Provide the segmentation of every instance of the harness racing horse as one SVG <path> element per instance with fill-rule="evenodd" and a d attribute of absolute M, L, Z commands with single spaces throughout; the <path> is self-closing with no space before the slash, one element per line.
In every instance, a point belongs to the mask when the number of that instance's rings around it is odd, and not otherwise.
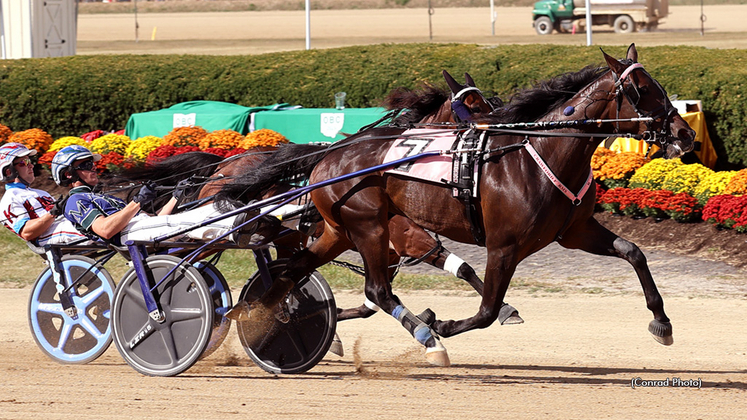
<path fill-rule="evenodd" d="M 253 173 L 235 181 L 215 199 L 230 204 L 232 190 L 251 188 L 264 189 L 291 173 L 309 172 L 311 185 L 324 183 L 312 189 L 310 195 L 326 225 L 323 234 L 310 247 L 295 254 L 267 292 L 249 305 L 248 318 L 259 332 L 297 281 L 349 248 L 357 248 L 366 268 L 365 295 L 397 320 L 426 348 L 426 359 L 433 364 L 447 366 L 451 363 L 439 337 L 448 337 L 477 328 L 487 328 L 497 319 L 499 309 L 518 263 L 556 240 L 563 247 L 625 259 L 634 267 L 644 292 L 647 306 L 654 316 L 648 329 L 659 343 L 669 345 L 673 342 L 671 324 L 642 252 L 636 245 L 612 233 L 593 218 L 595 196 L 590 169 L 591 157 L 602 138 L 629 134 L 659 145 L 671 159 L 692 150 L 695 133 L 675 110 L 662 86 L 637 62 L 637 49 L 631 44 L 625 59 L 619 61 L 602 52 L 608 68 L 587 67 L 578 72 L 565 74 L 518 93 L 497 115 L 482 118 L 472 127 L 484 129 L 485 145 L 480 153 L 483 162 L 479 169 L 477 217 L 484 229 L 487 254 L 485 282 L 480 307 L 474 316 L 460 320 L 441 320 L 413 315 L 393 292 L 387 275 L 389 234 L 388 221 L 392 215 L 402 215 L 424 228 L 465 243 L 475 243 L 462 202 L 453 196 L 451 189 L 439 184 L 407 178 L 374 166 L 382 162 L 395 137 L 407 135 L 405 129 L 379 128 L 348 138 L 343 146 L 327 149 L 306 145 L 283 146 L 258 169 L 265 174 Z M 545 132 L 505 129 L 505 124 L 528 121 L 553 128 Z"/>
<path fill-rule="evenodd" d="M 416 90 L 400 88 L 393 91 L 382 101 L 385 109 L 398 111 L 407 110 L 392 120 L 391 125 L 406 127 L 415 124 L 453 123 L 470 120 L 476 115 L 487 114 L 494 111 L 503 102 L 498 98 L 485 99 L 469 74 L 465 73 L 465 84 L 459 84 L 447 71 L 442 72 L 451 92 L 427 84 Z M 248 151 L 244 154 L 225 159 L 210 153 L 192 152 L 173 156 L 148 167 L 129 171 L 123 176 L 131 181 L 158 180 L 161 185 L 175 185 L 178 181 L 193 176 L 207 179 L 187 194 L 188 199 L 204 200 L 210 198 L 235 177 L 255 170 L 275 147 L 260 147 Z M 417 262 L 424 262 L 449 272 L 471 285 L 478 293 L 482 295 L 483 283 L 470 265 L 448 250 L 421 228 L 405 217 L 397 215 L 389 219 L 390 242 L 394 252 L 390 253 L 389 264 L 394 268 L 401 257 L 409 257 Z M 306 237 L 302 235 L 290 235 L 274 240 L 279 258 L 287 258 L 305 246 Z M 365 318 L 374 314 L 379 308 L 368 299 L 362 306 L 349 309 L 338 309 L 338 320 Z M 519 324 L 524 322 L 512 305 L 503 304 L 499 318 L 501 324 Z M 274 237 L 271 233 L 264 237 Z M 155 207 L 161 207 L 165 202 Z"/>

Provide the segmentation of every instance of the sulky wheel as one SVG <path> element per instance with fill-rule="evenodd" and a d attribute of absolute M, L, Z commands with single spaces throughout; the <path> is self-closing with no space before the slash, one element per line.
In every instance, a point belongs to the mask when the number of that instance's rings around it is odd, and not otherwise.
<path fill-rule="evenodd" d="M 250 322 L 244 321 L 237 322 L 239 337 L 246 352 L 255 363 L 267 372 L 292 374 L 305 372 L 315 366 L 327 352 L 334 337 L 336 322 L 336 306 L 331 290 L 321 274 L 315 271 L 309 276 L 300 281 L 276 310 L 274 322 L 258 343 L 254 344 L 249 343 L 252 333 L 249 329 Z M 266 290 L 259 273 L 255 273 L 247 282 L 240 295 L 240 300 L 245 300 L 249 303 L 259 298 Z M 269 263 L 270 272 L 274 279 L 286 266 L 286 260 L 277 260 Z"/>
<path fill-rule="evenodd" d="M 77 312 L 73 318 L 63 310 L 52 272 L 49 268 L 42 272 L 33 286 L 28 306 L 29 322 L 32 335 L 40 349 L 53 360 L 68 364 L 83 364 L 94 360 L 106 351 L 111 343 L 110 312 L 115 286 L 108 272 L 101 267 L 95 267 L 95 261 L 87 257 L 70 255 L 62 257 L 62 265 L 65 277 L 75 282 L 73 302 Z"/>
<path fill-rule="evenodd" d="M 199 261 L 193 265 L 200 272 L 210 291 L 213 303 L 214 315 L 213 326 L 210 339 L 207 347 L 200 358 L 201 359 L 205 358 L 212 354 L 224 341 L 227 336 L 230 329 L 231 320 L 224 316 L 227 311 L 232 308 L 233 304 L 229 286 L 221 272 L 212 264 L 206 261 Z"/>
<path fill-rule="evenodd" d="M 145 261 L 146 268 L 152 273 L 151 277 L 157 283 L 176 266 L 179 267 L 157 287 L 155 294 L 164 318 L 162 322 L 158 322 L 149 316 L 138 278 L 133 267 L 127 272 L 115 291 L 112 308 L 112 322 L 113 338 L 117 348 L 127 363 L 140 373 L 152 376 L 171 376 L 179 374 L 193 365 L 200 357 L 208 345 L 212 331 L 214 311 L 210 290 L 205 281 L 197 270 L 189 264 L 181 264 L 182 260 L 173 256 L 158 255 L 149 257 Z"/>

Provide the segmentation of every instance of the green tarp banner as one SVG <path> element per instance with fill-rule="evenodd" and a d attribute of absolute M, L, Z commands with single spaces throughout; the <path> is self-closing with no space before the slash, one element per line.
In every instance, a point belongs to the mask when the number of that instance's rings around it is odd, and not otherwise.
<path fill-rule="evenodd" d="M 294 143 L 327 142 L 337 141 L 345 138 L 345 134 L 354 134 L 362 127 L 377 121 L 385 115 L 386 110 L 382 108 L 347 108 L 340 110 L 332 108 L 328 109 L 322 108 L 285 109 L 281 112 L 263 112 L 252 115 L 252 122 L 253 130 L 265 128 L 278 132 Z"/>
<path fill-rule="evenodd" d="M 199 126 L 210 132 L 222 129 L 231 129 L 245 135 L 250 131 L 251 114 L 262 111 L 278 110 L 296 107 L 285 104 L 280 104 L 258 107 L 246 107 L 230 103 L 214 101 L 192 101 L 177 104 L 165 109 L 149 112 L 133 114 L 129 119 L 125 128 L 125 134 L 133 140 L 149 135 L 163 137 L 176 127 L 187 126 Z"/>

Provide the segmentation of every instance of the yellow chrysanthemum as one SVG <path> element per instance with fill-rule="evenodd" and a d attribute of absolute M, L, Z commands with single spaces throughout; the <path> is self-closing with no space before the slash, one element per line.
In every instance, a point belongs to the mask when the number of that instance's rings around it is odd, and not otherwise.
<path fill-rule="evenodd" d="M 661 188 L 667 190 L 674 192 L 675 194 L 685 192 L 694 196 L 695 189 L 702 180 L 714 173 L 712 170 L 700 164 L 689 164 L 679 166 L 667 174 Z"/>
<path fill-rule="evenodd" d="M 161 145 L 163 140 L 159 137 L 155 136 L 145 136 L 135 140 L 130 143 L 125 152 L 125 159 L 131 160 L 135 162 L 145 162 L 146 159 L 149 153 Z"/>
<path fill-rule="evenodd" d="M 680 166 L 683 165 L 680 159 L 668 159 L 658 158 L 652 160 L 637 170 L 634 175 L 629 179 L 629 188 L 645 188 L 651 190 L 659 190 L 661 187 L 668 173 Z"/>
<path fill-rule="evenodd" d="M 115 152 L 121 155 L 124 155 L 128 146 L 130 145 L 131 141 L 129 137 L 124 135 L 111 134 L 107 134 L 96 139 L 91 142 L 90 146 L 91 152 L 105 155 L 111 152 Z"/>
<path fill-rule="evenodd" d="M 705 205 L 710 198 L 714 196 L 723 194 L 727 186 L 737 173 L 736 171 L 722 171 L 720 172 L 714 172 L 703 179 L 696 187 L 694 191 L 694 196 L 698 199 L 701 204 Z"/>
<path fill-rule="evenodd" d="M 89 147 L 91 145 L 83 139 L 79 137 L 71 136 L 65 136 L 67 137 L 62 137 L 54 141 L 49 148 L 48 151 L 58 151 L 65 147 L 72 145 L 80 145 L 85 147 Z"/>

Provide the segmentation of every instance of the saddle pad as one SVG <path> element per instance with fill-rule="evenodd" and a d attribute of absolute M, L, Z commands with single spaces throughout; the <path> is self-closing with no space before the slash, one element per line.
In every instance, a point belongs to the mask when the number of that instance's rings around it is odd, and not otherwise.
<path fill-rule="evenodd" d="M 405 131 L 400 138 L 393 142 L 382 163 L 386 163 L 425 152 L 434 151 L 451 150 L 457 140 L 455 132 L 440 130 L 415 129 Z M 394 167 L 385 172 L 441 183 L 445 180 L 449 182 L 452 181 L 452 155 L 441 155 L 428 157 Z"/>

